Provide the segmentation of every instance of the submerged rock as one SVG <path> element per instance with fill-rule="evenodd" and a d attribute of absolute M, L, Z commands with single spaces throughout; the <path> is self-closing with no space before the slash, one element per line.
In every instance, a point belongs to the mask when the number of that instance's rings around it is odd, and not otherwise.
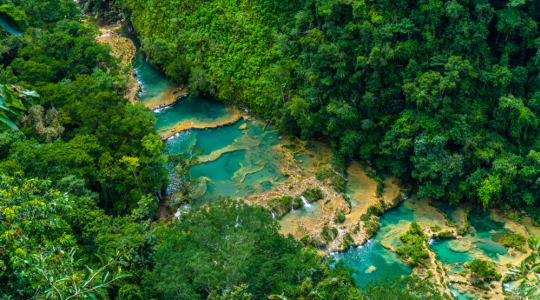
<path fill-rule="evenodd" d="M 372 265 L 364 272 L 367 274 L 374 272 L 376 269 L 376 267 Z"/>

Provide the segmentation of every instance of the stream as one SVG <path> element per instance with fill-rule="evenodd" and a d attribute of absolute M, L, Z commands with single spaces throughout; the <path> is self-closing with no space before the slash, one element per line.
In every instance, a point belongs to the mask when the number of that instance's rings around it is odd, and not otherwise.
<path fill-rule="evenodd" d="M 190 147 L 201 148 L 200 164 L 192 167 L 192 176 L 198 179 L 194 205 L 199 205 L 225 197 L 237 198 L 267 192 L 286 179 L 281 171 L 284 161 L 276 147 L 282 143 L 283 138 L 275 128 L 254 117 L 245 117 L 226 123 L 234 112 L 228 107 L 211 99 L 196 97 L 181 99 L 169 106 L 153 110 L 157 119 L 156 131 L 162 134 L 179 127 L 188 129 L 171 134 L 165 141 L 169 154 L 179 154 L 190 151 Z M 435 207 L 418 200 L 410 199 L 383 214 L 380 218 L 381 229 L 362 246 L 352 247 L 343 252 L 331 252 L 330 256 L 356 271 L 353 276 L 359 286 L 364 286 L 370 281 L 411 274 L 412 269 L 403 263 L 387 246 L 398 247 L 399 236 L 406 231 L 411 222 L 415 221 L 426 226 L 445 223 L 444 214 L 453 222 L 461 226 L 463 212 L 458 208 L 440 204 Z M 508 249 L 495 241 L 497 235 L 507 232 L 503 224 L 492 220 L 488 213 L 474 210 L 469 217 L 471 232 L 461 239 L 436 239 L 429 242 L 431 248 L 443 264 L 456 272 L 463 270 L 463 264 L 477 258 L 487 258 L 497 262 L 508 255 Z M 138 53 L 134 65 L 137 79 L 142 85 L 140 96 L 142 102 L 153 101 L 159 103 L 159 98 L 170 94 L 175 85 L 145 61 L 144 56 Z M 375 187 L 368 179 L 360 165 L 349 167 L 346 192 L 352 199 L 351 215 L 371 197 Z M 320 222 L 321 204 L 315 202 L 286 214 L 280 221 L 283 233 L 293 233 L 296 225 L 300 221 L 307 224 Z M 312 153 L 300 153 L 293 157 L 300 168 L 308 170 L 320 148 Z M 473 299 L 451 287 L 455 299 Z"/>

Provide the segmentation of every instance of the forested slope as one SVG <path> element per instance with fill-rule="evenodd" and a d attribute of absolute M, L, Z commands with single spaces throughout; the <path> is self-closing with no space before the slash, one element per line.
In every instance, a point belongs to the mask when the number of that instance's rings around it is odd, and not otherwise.
<path fill-rule="evenodd" d="M 124 98 L 126 79 L 118 61 L 109 55 L 109 48 L 96 43 L 97 28 L 86 21 L 74 1 L 16 0 L 0 0 L 0 17 L 11 22 L 21 35 L 0 28 L 0 299 L 263 299 L 270 295 L 303 298 L 319 296 L 328 299 L 373 299 L 372 295 L 393 293 L 399 298 L 422 299 L 434 293 L 433 287 L 414 278 L 371 287 L 367 292 L 361 292 L 348 272 L 339 266 L 333 269 L 315 250 L 305 248 L 298 242 L 278 234 L 278 224 L 265 209 L 227 201 L 192 210 L 182 217 L 182 222 L 175 220 L 164 223 L 155 220 L 157 196 L 168 183 L 168 173 L 165 168 L 168 158 L 163 152 L 164 145 L 155 133 L 153 114 L 141 105 L 132 105 Z M 413 295 L 406 287 L 416 290 Z"/>
<path fill-rule="evenodd" d="M 533 0 L 495 1 L 491 0 L 409 1 L 306 0 L 298 1 L 248 0 L 186 1 L 116 0 L 113 6 L 127 14 L 152 60 L 178 81 L 188 81 L 191 89 L 224 101 L 242 104 L 280 126 L 283 130 L 307 138 L 327 138 L 343 159 L 360 159 L 372 162 L 378 169 L 417 183 L 420 195 L 452 202 L 471 201 L 485 206 L 526 207 L 537 215 L 540 196 L 540 139 L 538 135 L 540 47 L 538 23 L 540 19 L 540 4 Z"/>

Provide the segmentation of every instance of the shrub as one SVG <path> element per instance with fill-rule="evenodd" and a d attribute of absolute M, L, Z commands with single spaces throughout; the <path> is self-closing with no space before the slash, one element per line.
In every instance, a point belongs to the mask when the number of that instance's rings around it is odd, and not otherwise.
<path fill-rule="evenodd" d="M 437 232 L 441 230 L 441 227 L 437 225 L 434 225 L 430 227 L 431 231 L 433 232 Z"/>
<path fill-rule="evenodd" d="M 435 236 L 435 237 L 443 239 L 446 239 L 455 238 L 454 234 L 452 232 L 448 231 L 443 231 L 445 232 L 441 232 L 436 235 Z"/>
<path fill-rule="evenodd" d="M 342 210 L 338 210 L 336 213 L 335 217 L 334 219 L 335 223 L 340 224 L 344 222 L 346 218 L 346 217 Z"/>
<path fill-rule="evenodd" d="M 350 209 L 351 207 L 352 209 L 352 204 L 351 200 L 349 196 L 345 194 L 343 194 L 343 197 L 344 199 L 347 203 Z"/>
<path fill-rule="evenodd" d="M 303 203 L 300 197 L 298 196 L 296 196 L 293 200 L 293 201 L 292 205 L 294 209 L 298 209 L 303 207 Z"/>
<path fill-rule="evenodd" d="M 335 191 L 339 193 L 343 193 L 345 191 L 346 183 L 345 179 L 342 174 L 337 174 L 333 173 L 335 174 L 331 177 L 331 184 Z"/>
<path fill-rule="evenodd" d="M 378 197 L 382 197 L 384 190 L 385 185 L 384 184 L 383 180 L 381 178 L 377 177 L 376 179 L 377 183 L 376 196 Z"/>
<path fill-rule="evenodd" d="M 518 234 L 512 233 L 507 233 L 501 238 L 500 242 L 504 245 L 508 247 L 514 248 L 522 252 L 524 252 L 525 251 L 523 247 L 526 243 L 526 239 L 522 236 Z"/>
<path fill-rule="evenodd" d="M 353 245 L 354 245 L 354 240 L 350 234 L 348 233 L 346 233 L 343 241 L 343 245 L 344 249 L 346 249 Z"/>
<path fill-rule="evenodd" d="M 379 207 L 376 205 L 372 205 L 368 208 L 367 213 L 368 215 L 372 215 L 379 216 L 383 214 L 384 213 L 383 209 Z"/>
<path fill-rule="evenodd" d="M 379 218 L 372 218 L 369 220 L 364 222 L 364 229 L 368 238 L 372 237 L 379 229 L 380 227 L 380 223 L 378 219 Z"/>
<path fill-rule="evenodd" d="M 325 225 L 322 230 L 321 234 L 324 240 L 328 242 L 332 241 L 337 237 L 338 231 L 336 228 L 331 228 Z"/>
<path fill-rule="evenodd" d="M 287 195 L 280 198 L 274 198 L 268 201 L 267 204 L 270 208 L 276 215 L 280 217 L 283 216 L 288 213 L 291 209 L 293 201 L 293 197 Z"/>
<path fill-rule="evenodd" d="M 315 248 L 317 249 L 321 249 L 325 247 L 325 244 L 321 241 L 306 234 L 301 237 L 300 241 L 304 246 L 309 247 Z"/>
<path fill-rule="evenodd" d="M 492 262 L 487 261 L 479 259 L 476 259 L 469 264 L 465 266 L 470 270 L 471 278 L 471 283 L 476 286 L 481 286 L 485 283 L 488 283 L 492 281 L 500 280 L 502 276 L 496 272 L 495 268 Z"/>
<path fill-rule="evenodd" d="M 405 261 L 410 265 L 414 267 L 420 265 L 426 265 L 424 260 L 428 258 L 429 254 L 426 248 L 427 237 L 424 233 L 421 227 L 414 221 L 410 226 L 406 233 L 400 236 L 400 240 L 404 245 L 396 250 L 396 253 Z"/>
<path fill-rule="evenodd" d="M 370 219 L 370 215 L 366 213 L 364 214 L 362 214 L 360 218 L 360 220 L 365 222 L 369 220 Z"/>
<path fill-rule="evenodd" d="M 305 190 L 302 194 L 306 199 L 309 203 L 311 203 L 320 200 L 324 198 L 324 196 L 320 188 L 316 187 L 317 188 L 309 188 Z"/>

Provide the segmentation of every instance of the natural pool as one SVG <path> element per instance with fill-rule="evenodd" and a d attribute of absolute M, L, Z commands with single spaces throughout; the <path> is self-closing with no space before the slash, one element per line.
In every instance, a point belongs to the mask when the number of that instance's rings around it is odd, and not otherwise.
<path fill-rule="evenodd" d="M 331 254 L 337 260 L 343 260 L 345 265 L 352 268 L 357 272 L 353 276 L 359 286 L 365 286 L 370 280 L 379 280 L 392 277 L 411 274 L 412 270 L 401 261 L 398 256 L 388 249 L 383 247 L 382 243 L 395 244 L 399 235 L 395 230 L 396 227 L 407 227 L 407 224 L 414 219 L 414 212 L 403 204 L 385 213 L 380 219 L 381 228 L 375 235 L 375 236 L 363 245 L 358 247 L 352 247 L 344 252 Z"/>
<path fill-rule="evenodd" d="M 435 240 L 431 247 L 442 262 L 446 264 L 452 264 L 469 262 L 476 258 L 487 258 L 496 261 L 502 256 L 508 255 L 508 248 L 498 242 L 498 238 L 509 232 L 504 227 L 504 223 L 495 221 L 488 212 L 477 209 L 473 209 L 467 218 L 470 224 L 469 233 L 460 239 L 449 239 Z M 462 226 L 460 219 L 454 216 L 464 213 L 462 208 L 459 208 L 435 203 L 435 206 L 448 216 L 451 221 Z"/>
<path fill-rule="evenodd" d="M 272 148 L 280 143 L 279 132 L 270 126 L 266 126 L 263 122 L 254 119 L 233 121 L 228 124 L 232 111 L 222 104 L 210 99 L 199 97 L 189 97 L 178 101 L 167 107 L 154 110 L 157 118 L 156 130 L 161 134 L 181 124 L 193 129 L 180 131 L 165 140 L 169 153 L 179 155 L 193 147 L 201 149 L 200 164 L 192 167 L 191 173 L 198 181 L 196 204 L 200 204 L 216 200 L 220 197 L 231 197 L 235 198 L 250 194 L 255 194 L 267 191 L 276 183 L 285 178 L 281 173 L 281 156 Z M 143 55 L 138 53 L 135 65 L 137 78 L 143 86 L 140 96 L 142 102 L 154 101 L 175 86 L 145 61 Z M 196 124 L 194 129 L 191 125 Z M 225 123 L 222 127 L 221 122 Z"/>
<path fill-rule="evenodd" d="M 156 110 L 158 133 L 182 123 L 195 122 L 200 126 L 173 134 L 165 141 L 170 154 L 181 154 L 193 147 L 202 149 L 201 163 L 192 168 L 192 175 L 199 180 L 195 205 L 217 200 L 221 196 L 239 197 L 266 192 L 287 178 L 282 174 L 283 159 L 279 151 L 275 151 L 275 147 L 281 143 L 279 132 L 256 119 L 240 120 L 218 126 L 212 126 L 232 113 L 224 104 L 206 98 L 193 97 L 181 100 L 170 106 Z M 337 260 L 342 260 L 345 264 L 358 272 L 353 275 L 358 285 L 365 286 L 369 281 L 409 274 L 413 271 L 386 247 L 399 245 L 399 238 L 413 220 L 425 224 L 443 222 L 442 218 L 424 205 L 411 199 L 384 214 L 380 219 L 381 227 L 378 233 L 361 247 L 350 247 L 347 251 L 331 254 Z M 471 261 L 478 252 L 495 259 L 500 255 L 506 254 L 506 248 L 495 242 L 495 235 L 504 232 L 503 224 L 494 221 L 478 212 L 473 212 L 470 217 L 471 232 L 463 241 L 467 241 L 472 246 L 463 251 L 462 241 L 451 240 L 436 240 L 430 245 L 442 262 L 448 265 Z M 138 80 L 142 83 L 141 100 L 147 102 L 163 96 L 175 86 L 160 73 L 146 63 L 140 53 L 135 64 Z M 376 186 L 366 185 L 362 165 L 354 164 L 349 168 L 350 180 L 346 189 L 353 202 L 353 213 L 371 201 L 373 191 Z M 286 233 L 296 228 L 298 221 L 319 223 L 321 211 L 320 203 L 313 203 L 300 209 L 291 211 L 279 222 Z M 293 157 L 303 170 L 310 170 L 319 154 L 309 153 L 299 153 Z M 448 215 L 451 221 L 461 226 L 460 222 L 463 212 L 449 206 L 438 208 Z M 452 290 L 456 299 L 470 299 L 456 290 Z M 386 190 L 393 195 L 400 192 L 398 188 Z"/>
<path fill-rule="evenodd" d="M 151 101 L 156 98 L 163 97 L 167 92 L 175 87 L 175 84 L 166 78 L 166 76 L 151 65 L 147 62 L 145 57 L 142 52 L 138 51 L 133 62 L 133 67 L 135 70 L 137 76 L 137 80 L 141 83 L 141 89 L 140 98 L 143 103 Z"/>

